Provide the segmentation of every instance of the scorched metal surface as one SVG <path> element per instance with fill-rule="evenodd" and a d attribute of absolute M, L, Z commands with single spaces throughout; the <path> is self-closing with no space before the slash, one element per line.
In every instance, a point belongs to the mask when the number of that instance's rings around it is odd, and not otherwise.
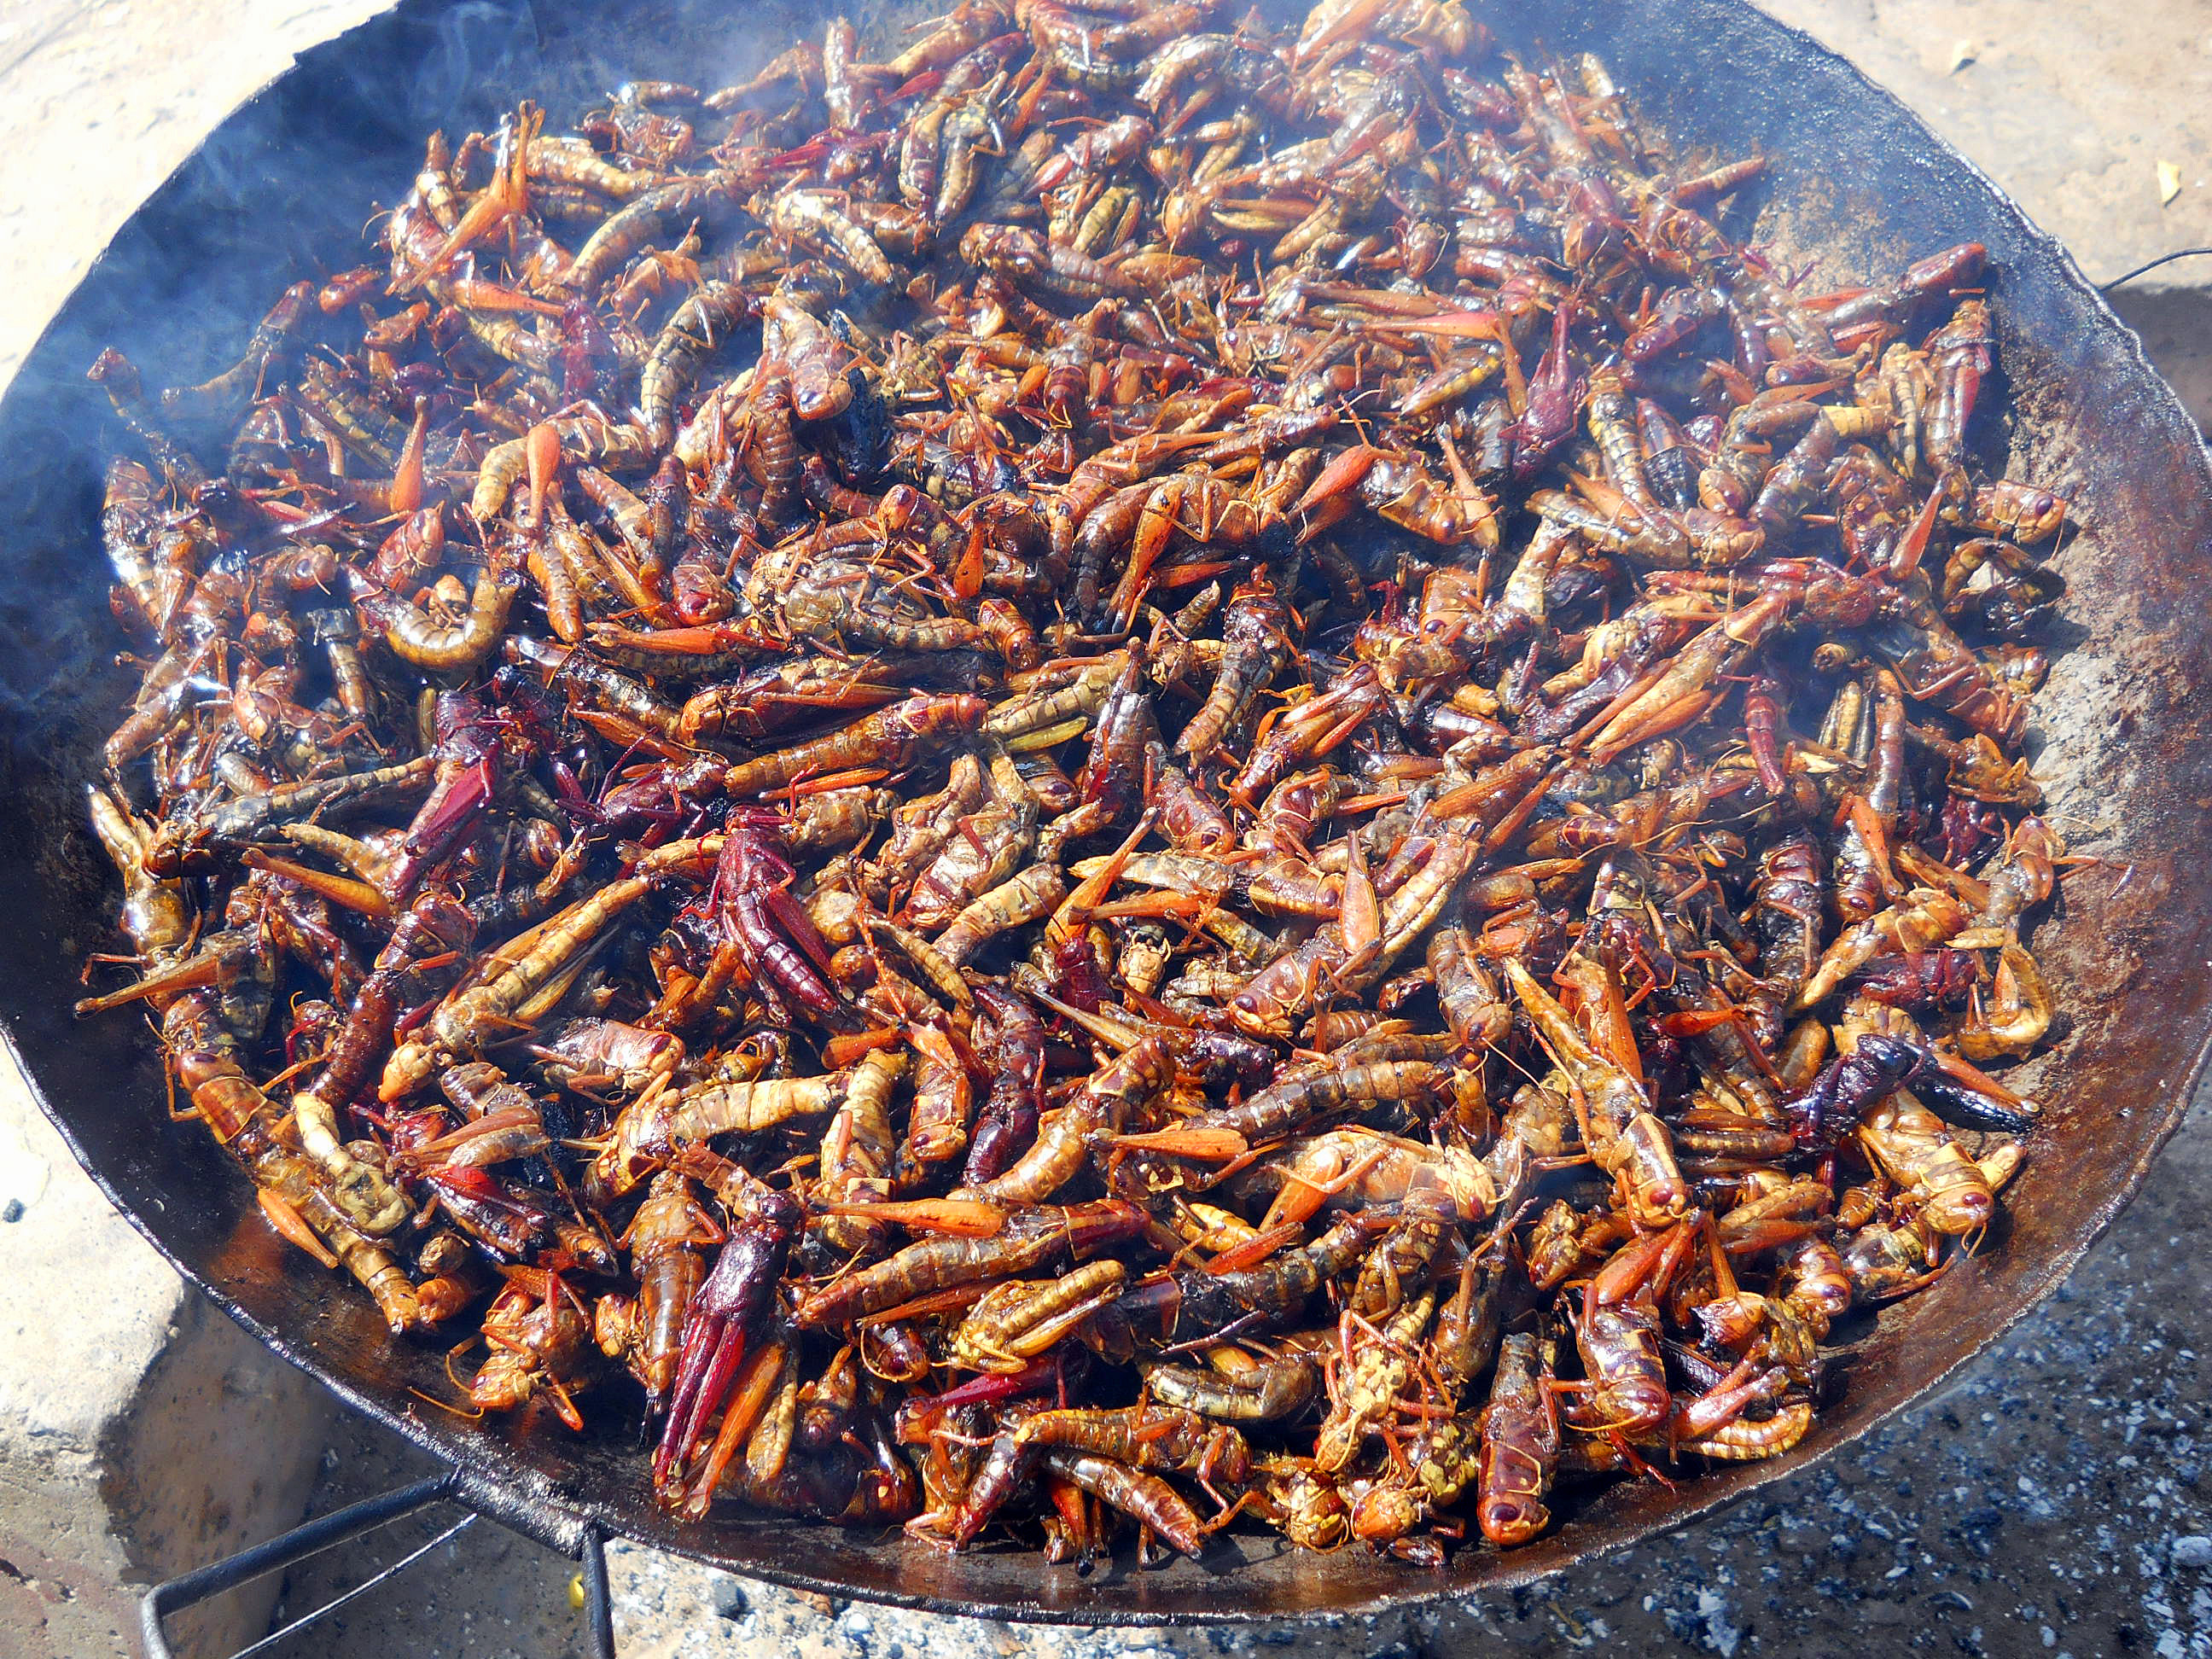
<path fill-rule="evenodd" d="M 580 1437 L 531 1413 L 470 1425 L 422 1406 L 410 1391 L 445 1392 L 440 1345 L 390 1338 L 366 1297 L 276 1238 L 258 1215 L 247 1184 L 198 1125 L 167 1122 L 153 1042 L 140 1022 L 71 1018 L 76 976 L 87 951 L 112 947 L 113 879 L 83 824 L 82 791 L 132 681 L 118 669 L 96 526 L 102 455 L 119 438 L 82 373 L 103 343 L 123 348 L 156 384 L 195 380 L 222 363 L 283 284 L 357 261 L 362 224 L 406 188 L 426 130 L 488 127 L 521 95 L 570 113 L 633 76 L 720 85 L 822 23 L 817 5 L 670 6 L 662 0 L 409 3 L 317 51 L 230 118 L 126 226 L 48 330 L 0 410 L 0 1015 L 44 1105 L 101 1188 L 158 1248 L 247 1329 L 354 1405 L 453 1464 L 477 1506 L 572 1552 L 587 1524 L 782 1583 L 954 1612 L 1073 1622 L 1237 1622 L 1380 1607 L 1522 1582 L 1721 1505 L 1860 1436 L 1972 1357 L 2057 1285 L 2127 1200 L 2184 1110 L 2212 1030 L 2212 901 L 2201 823 L 2212 796 L 2212 471 L 2196 428 L 2068 257 L 1970 165 L 1838 58 L 1735 0 L 1565 0 L 1537 9 L 1473 8 L 1510 46 L 1600 52 L 1640 112 L 1685 149 L 1772 157 L 1770 179 L 1738 208 L 1767 240 L 1836 285 L 1969 237 L 1987 244 L 2010 415 L 1983 434 L 2017 476 L 2070 496 L 2081 531 L 2057 560 L 2069 582 L 2060 659 L 2035 708 L 2050 805 L 2071 838 L 2114 866 L 2072 885 L 2036 943 L 2067 1016 L 2061 1041 L 2022 1073 L 2050 1106 L 1987 1252 L 1882 1317 L 1840 1357 L 1842 1395 L 1794 1453 L 1685 1478 L 1677 1491 L 1629 1481 L 1564 1503 L 1553 1533 L 1520 1552 L 1462 1548 L 1442 1572 L 1422 1572 L 1350 1549 L 1319 1557 L 1259 1535 L 1227 1537 L 1205 1562 L 1079 1576 L 1009 1547 L 951 1555 L 903 1538 L 765 1519 L 678 1526 L 653 1509 L 630 1425 L 602 1413 Z M 860 7 L 863 33 L 892 30 L 925 9 Z"/>

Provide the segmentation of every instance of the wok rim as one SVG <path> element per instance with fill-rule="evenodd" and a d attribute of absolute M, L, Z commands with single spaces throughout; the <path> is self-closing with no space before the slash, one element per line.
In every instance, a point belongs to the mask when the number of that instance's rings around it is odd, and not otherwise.
<path fill-rule="evenodd" d="M 890 1586 L 857 1586 L 848 1579 L 716 1552 L 708 1540 L 739 1536 L 702 1531 L 701 1545 L 638 1536 L 619 1509 L 599 1501 L 527 1491 L 528 1470 L 458 1464 L 418 1437 L 411 1415 L 388 1407 L 309 1351 L 308 1342 L 268 1325 L 170 1248 L 95 1165 L 26 1055 L 9 1018 L 0 1015 L 0 1036 L 31 1097 L 104 1199 L 174 1271 L 264 1346 L 418 1451 L 456 1473 L 453 1500 L 573 1559 L 592 1534 L 677 1555 L 714 1569 L 798 1590 L 935 1613 L 1063 1626 L 1237 1627 L 1316 1618 L 1336 1620 L 1417 1609 L 1441 1601 L 1519 1589 L 1588 1559 L 1670 1534 L 1733 1507 L 1780 1480 L 1808 1470 L 1917 1408 L 2051 1297 L 2140 1193 L 2152 1167 L 2184 1122 L 2212 1062 L 2212 1015 L 2208 1015 L 2182 1075 L 2146 1104 L 2161 1115 L 2136 1156 L 2060 1248 L 2032 1267 L 2017 1303 L 1980 1335 L 1886 1407 L 1840 1428 L 1821 1421 L 1796 1450 L 1759 1463 L 1733 1465 L 1724 1486 L 1704 1474 L 1684 1484 L 1685 1498 L 1656 1516 L 1570 1519 L 1583 1533 L 1565 1559 L 1516 1566 L 1528 1552 L 1464 1548 L 1433 1573 L 1406 1566 L 1404 1586 L 1306 1608 L 1259 1613 L 1221 1606 L 1155 1607 L 1120 1601 L 1114 1593 L 1143 1584 L 1142 1573 L 1091 1587 L 1086 1604 L 967 1600 Z M 2141 335 L 2117 313 L 2064 244 L 2041 227 L 1978 165 L 1843 53 L 1750 0 L 1711 0 L 1738 10 L 1792 50 L 1843 72 L 1854 96 L 1871 99 L 1984 194 L 1990 208 L 2047 259 L 2053 285 L 2088 303 L 2088 327 L 2104 332 L 2149 392 L 2197 436 L 2189 454 L 2199 494 L 2212 501 L 2212 444 L 2145 352 Z M 125 215 L 110 243 L 185 170 L 213 134 L 303 68 L 297 58 L 210 125 L 193 150 Z M 24 354 L 17 373 L 37 359 L 105 256 L 106 243 Z M 397 0 L 307 51 L 328 51 L 388 18 L 400 5 Z M 1233 1565 L 1220 1574 L 1226 1589 L 1238 1572 Z"/>

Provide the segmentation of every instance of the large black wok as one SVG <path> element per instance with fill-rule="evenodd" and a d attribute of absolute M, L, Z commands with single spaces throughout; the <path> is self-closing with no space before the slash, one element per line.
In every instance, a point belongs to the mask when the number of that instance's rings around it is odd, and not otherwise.
<path fill-rule="evenodd" d="M 2051 1106 L 1990 1249 L 1973 1266 L 1891 1310 L 1848 1357 L 1843 1399 L 1791 1455 L 1686 1479 L 1679 1491 L 1624 1481 L 1585 1500 L 1543 1541 L 1509 1555 L 1467 1547 L 1441 1573 L 1418 1572 L 1349 1549 L 1325 1558 L 1237 1536 L 1202 1565 L 1085 1579 L 1010 1550 L 950 1556 L 900 1538 L 772 1522 L 677 1526 L 652 1508 L 627 1427 L 609 1422 L 580 1437 L 528 1417 L 469 1425 L 419 1406 L 408 1390 L 444 1390 L 436 1347 L 389 1339 L 366 1297 L 277 1240 L 257 1215 L 246 1184 L 197 1125 L 172 1125 L 145 1027 L 126 1018 L 79 1024 L 68 1012 L 84 954 L 110 945 L 115 886 L 82 823 L 82 789 L 125 695 L 95 529 L 101 450 L 114 441 L 82 374 L 101 344 L 119 344 L 156 384 L 198 379 L 223 361 L 284 283 L 356 261 L 363 221 L 406 188 L 427 128 L 487 127 L 525 94 L 568 116 L 630 75 L 721 84 L 821 23 L 814 0 L 683 6 L 659 0 L 414 0 L 319 51 L 232 117 L 127 225 L 55 321 L 0 410 L 0 1013 L 48 1112 L 112 1200 L 179 1268 L 255 1335 L 362 1410 L 465 1471 L 473 1501 L 570 1547 L 589 1525 L 787 1584 L 953 1611 L 1067 1621 L 1239 1621 L 1380 1607 L 1522 1581 L 1721 1505 L 1860 1436 L 1978 1352 L 2062 1280 L 2127 1200 L 2182 1114 L 2212 1030 L 2212 901 L 2201 817 L 2212 796 L 2212 472 L 2197 430 L 2068 257 L 1966 162 L 1840 59 L 1736 0 L 1554 0 L 1540 8 L 1476 6 L 1510 46 L 1601 50 L 1626 93 L 1686 149 L 1774 157 L 1759 234 L 1799 256 L 1817 252 L 1824 286 L 1972 237 L 1987 244 L 2010 392 L 2012 472 L 2072 496 L 2081 532 L 2063 554 L 2069 647 L 2037 703 L 2051 805 L 2079 846 L 2132 867 L 2080 881 L 2039 942 L 2071 1027 L 2029 1076 Z"/>

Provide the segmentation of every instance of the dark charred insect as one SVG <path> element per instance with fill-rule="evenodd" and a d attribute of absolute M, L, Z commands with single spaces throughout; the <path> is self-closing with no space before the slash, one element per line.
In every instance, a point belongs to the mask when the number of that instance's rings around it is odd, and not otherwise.
<path fill-rule="evenodd" d="M 1923 1063 L 1922 1053 L 1911 1045 L 1887 1036 L 1870 1034 L 1861 1036 L 1850 1053 L 1832 1061 L 1804 1093 L 1784 1103 L 1795 1134 L 1807 1146 L 1832 1146 L 1869 1109 L 1916 1074 Z"/>
<path fill-rule="evenodd" d="M 90 367 L 117 418 L 97 529 L 140 679 L 86 799 L 120 884 L 120 939 L 84 1013 L 146 1005 L 178 1087 L 288 1241 L 360 1284 L 398 1338 L 481 1343 L 469 1409 L 634 1419 L 655 1500 L 687 1524 L 726 1502 L 970 1547 L 1000 1527 L 1087 1563 L 1124 1532 L 1194 1556 L 1231 1522 L 1429 1563 L 1465 1538 L 1514 1548 L 1550 1525 L 1554 1480 L 1780 1454 L 1814 1428 L 1829 1328 L 1852 1307 L 1915 1291 L 1989 1230 L 2039 1117 L 2004 1078 L 2060 1018 L 2030 943 L 2070 860 L 2026 759 L 2068 503 L 1983 467 L 2002 334 L 1970 243 L 1838 295 L 1812 295 L 1713 217 L 1763 161 L 1670 174 L 1597 64 L 1516 61 L 1452 0 L 1325 0 L 1285 28 L 1203 0 L 965 0 L 910 40 L 872 42 L 842 18 L 738 88 L 629 82 L 564 133 L 526 104 L 495 132 L 430 141 L 362 270 L 286 292 L 210 380 L 152 392 L 115 352 Z"/>

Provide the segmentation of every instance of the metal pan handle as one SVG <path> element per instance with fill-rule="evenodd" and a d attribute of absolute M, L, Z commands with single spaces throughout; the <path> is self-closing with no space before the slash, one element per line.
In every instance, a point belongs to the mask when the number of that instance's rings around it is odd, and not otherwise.
<path fill-rule="evenodd" d="M 486 1516 L 462 1487 L 458 1468 L 345 1507 L 228 1558 L 151 1587 L 141 1601 L 141 1637 L 148 1659 L 174 1659 L 163 1626 L 167 1616 L 436 1504 L 450 1502 L 469 1511 L 460 1520 L 395 1563 L 315 1609 L 231 1656 L 231 1659 L 248 1659 L 404 1571 L 417 1560 Z M 574 1553 L 581 1564 L 586 1624 L 594 1659 L 616 1659 L 603 1530 L 588 1521 L 580 1528 Z"/>

